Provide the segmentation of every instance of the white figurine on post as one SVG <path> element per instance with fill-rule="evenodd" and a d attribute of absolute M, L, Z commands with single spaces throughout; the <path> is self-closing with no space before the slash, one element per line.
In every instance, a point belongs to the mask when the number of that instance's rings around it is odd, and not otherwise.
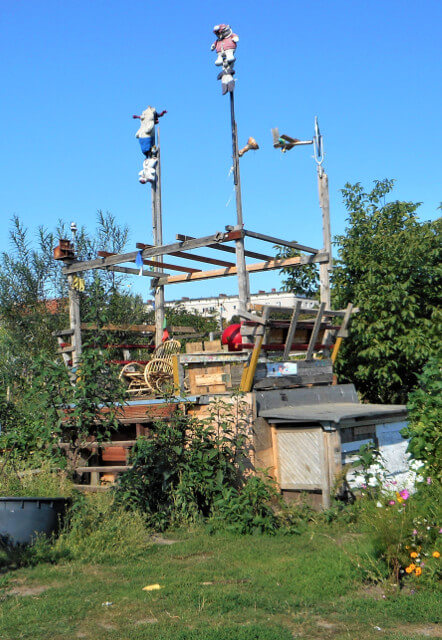
<path fill-rule="evenodd" d="M 139 141 L 142 153 L 145 157 L 143 164 L 143 168 L 139 173 L 139 182 L 143 184 L 149 182 L 154 183 L 156 174 L 157 157 L 156 159 L 157 150 L 155 146 L 155 126 L 158 122 L 158 119 L 164 115 L 168 111 L 157 112 L 155 108 L 149 106 L 142 112 L 141 116 L 133 115 L 133 118 L 140 119 L 140 126 L 138 130 L 135 134 Z"/>

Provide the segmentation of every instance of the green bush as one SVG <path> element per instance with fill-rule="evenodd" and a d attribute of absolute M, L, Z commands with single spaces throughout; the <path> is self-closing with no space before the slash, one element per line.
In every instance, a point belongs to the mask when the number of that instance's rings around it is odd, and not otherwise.
<path fill-rule="evenodd" d="M 143 516 L 135 510 L 128 510 L 115 503 L 113 493 L 107 492 L 85 496 L 79 496 L 74 502 L 63 530 L 58 538 L 53 544 L 53 551 L 57 556 L 89 563 L 103 563 L 136 557 L 144 553 L 150 545 L 148 534 Z"/>
<path fill-rule="evenodd" d="M 213 517 L 213 526 L 221 521 L 235 529 L 245 532 L 255 531 L 273 531 L 276 526 L 276 517 L 271 506 L 276 494 L 273 485 L 263 479 L 250 477 L 251 467 L 249 452 L 248 424 L 245 415 L 245 404 L 239 397 L 231 404 L 218 401 L 211 406 L 210 417 L 205 421 L 186 415 L 180 410 L 176 410 L 169 422 L 159 422 L 154 425 L 150 439 L 138 439 L 132 453 L 133 468 L 121 475 L 116 490 L 116 498 L 120 504 L 141 510 L 150 526 L 160 530 L 170 525 L 206 520 Z"/>
<path fill-rule="evenodd" d="M 424 470 L 427 475 L 442 480 L 442 380 L 441 372 L 442 368 L 442 352 L 429 360 L 418 379 L 419 387 L 409 394 L 408 411 L 409 420 L 407 427 L 402 430 L 402 435 L 410 439 L 408 449 L 413 458 L 424 463 Z"/>
<path fill-rule="evenodd" d="M 44 497 L 70 497 L 75 494 L 75 486 L 64 471 L 54 467 L 50 460 L 41 461 L 39 456 L 34 457 L 30 456 L 26 462 L 16 460 L 12 459 L 5 462 L 0 468 L 0 495 L 5 496 Z"/>

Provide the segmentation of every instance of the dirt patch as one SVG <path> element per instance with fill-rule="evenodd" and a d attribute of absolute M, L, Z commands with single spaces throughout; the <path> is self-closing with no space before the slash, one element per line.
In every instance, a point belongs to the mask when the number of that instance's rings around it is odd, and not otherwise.
<path fill-rule="evenodd" d="M 134 624 L 138 626 L 148 624 L 153 624 L 158 623 L 158 620 L 155 618 L 144 618 L 146 619 L 141 619 L 135 622 Z"/>
<path fill-rule="evenodd" d="M 183 555 L 172 556 L 172 559 L 177 560 L 185 560 L 190 559 L 199 560 L 203 560 L 211 558 L 214 556 L 214 553 L 201 553 L 195 552 L 197 553 L 194 553 Z"/>
<path fill-rule="evenodd" d="M 171 545 L 176 543 L 179 542 L 178 540 L 168 539 L 162 537 L 158 535 L 154 535 L 150 537 L 151 542 L 155 544 L 162 545 Z"/>
<path fill-rule="evenodd" d="M 442 624 L 416 625 L 408 624 L 406 625 L 402 625 L 396 628 L 405 634 L 413 634 L 420 635 L 433 638 L 442 638 Z"/>
<path fill-rule="evenodd" d="M 21 597 L 28 596 L 37 596 L 46 591 L 55 585 L 28 585 L 24 584 L 22 585 L 18 585 L 13 588 L 6 593 L 6 595 L 11 596 L 17 596 Z"/>

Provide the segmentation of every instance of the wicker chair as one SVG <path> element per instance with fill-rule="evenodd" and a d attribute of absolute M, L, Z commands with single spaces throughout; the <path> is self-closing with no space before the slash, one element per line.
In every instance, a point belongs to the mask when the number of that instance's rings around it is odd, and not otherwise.
<path fill-rule="evenodd" d="M 173 379 L 173 373 L 172 360 L 173 356 L 179 354 L 181 346 L 180 342 L 172 339 L 167 341 L 156 347 L 149 362 L 146 365 L 138 363 L 136 361 L 126 364 L 122 369 L 119 376 L 127 385 L 127 392 L 133 396 L 140 396 L 150 394 L 165 393 L 168 387 L 170 387 Z"/>

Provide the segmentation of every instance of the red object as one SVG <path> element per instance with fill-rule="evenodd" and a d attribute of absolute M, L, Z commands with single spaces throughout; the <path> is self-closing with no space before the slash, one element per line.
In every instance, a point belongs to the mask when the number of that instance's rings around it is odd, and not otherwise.
<path fill-rule="evenodd" d="M 242 339 L 240 330 L 241 328 L 241 323 L 229 325 L 222 333 L 221 341 L 223 345 L 227 344 L 229 351 L 242 351 Z"/>
<path fill-rule="evenodd" d="M 170 338 L 170 337 L 169 333 L 167 329 L 168 328 L 164 329 L 162 338 L 162 342 L 164 342 Z"/>

